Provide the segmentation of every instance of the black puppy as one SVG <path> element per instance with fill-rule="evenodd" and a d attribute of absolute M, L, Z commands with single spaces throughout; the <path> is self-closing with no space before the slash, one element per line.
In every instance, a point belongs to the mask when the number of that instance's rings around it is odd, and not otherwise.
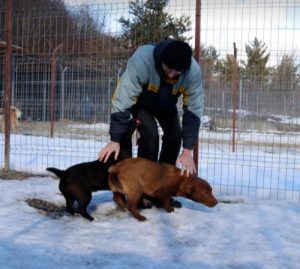
<path fill-rule="evenodd" d="M 108 183 L 108 179 L 109 175 L 108 170 L 110 166 L 121 160 L 132 157 L 132 135 L 136 128 L 136 121 L 132 119 L 129 123 L 128 129 L 120 143 L 120 153 L 116 162 L 112 153 L 111 155 L 106 163 L 101 162 L 97 160 L 91 162 L 87 162 L 74 165 L 65 170 L 60 170 L 56 168 L 48 167 L 46 170 L 54 173 L 58 177 L 60 178 L 59 188 L 66 201 L 66 211 L 73 215 L 75 214 L 74 203 L 76 200 L 77 204 L 77 210 L 80 215 L 88 220 L 92 221 L 95 219 L 87 213 L 86 209 L 92 198 L 92 192 L 100 190 L 110 190 Z"/>

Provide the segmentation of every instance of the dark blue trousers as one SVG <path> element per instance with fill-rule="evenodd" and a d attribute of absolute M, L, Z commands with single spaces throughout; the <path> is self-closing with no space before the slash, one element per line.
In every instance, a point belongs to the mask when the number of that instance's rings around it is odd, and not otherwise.
<path fill-rule="evenodd" d="M 161 164 L 163 162 L 175 165 L 180 150 L 181 144 L 181 127 L 177 109 L 171 113 L 157 114 L 151 113 L 142 109 L 136 112 L 136 116 L 140 123 L 138 126 L 138 130 L 140 135 L 138 142 L 138 157 L 145 158 L 157 162 L 158 160 Z M 163 133 L 160 154 L 159 153 L 160 143 L 159 138 L 158 123 L 162 129 Z"/>

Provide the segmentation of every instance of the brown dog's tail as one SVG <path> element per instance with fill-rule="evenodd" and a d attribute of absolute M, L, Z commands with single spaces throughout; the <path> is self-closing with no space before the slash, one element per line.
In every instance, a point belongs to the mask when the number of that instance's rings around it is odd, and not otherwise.
<path fill-rule="evenodd" d="M 110 166 L 109 170 L 108 168 L 109 176 L 109 185 L 112 192 L 118 192 L 123 193 L 123 189 L 118 177 L 118 173 L 119 171 L 118 167 L 114 166 Z"/>
<path fill-rule="evenodd" d="M 47 167 L 49 168 L 46 168 L 46 170 L 51 172 L 55 174 L 55 175 L 61 179 L 65 179 L 68 175 L 68 174 L 65 170 L 61 170 L 56 168 L 51 167 Z"/>

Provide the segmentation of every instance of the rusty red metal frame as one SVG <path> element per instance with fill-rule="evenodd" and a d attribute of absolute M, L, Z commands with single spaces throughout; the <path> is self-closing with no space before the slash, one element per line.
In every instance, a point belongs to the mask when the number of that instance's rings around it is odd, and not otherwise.
<path fill-rule="evenodd" d="M 201 44 L 201 0 L 196 0 L 195 23 L 195 57 L 196 61 L 200 64 L 200 57 L 201 52 L 200 48 Z M 198 162 L 199 156 L 198 158 L 199 152 L 199 141 L 197 138 L 197 141 L 194 147 L 193 157 L 196 169 L 196 173 L 198 174 Z"/>
<path fill-rule="evenodd" d="M 233 62 L 234 66 L 233 79 L 233 84 L 232 103 L 232 111 L 233 109 L 232 116 L 232 152 L 235 152 L 236 138 L 236 117 L 237 99 L 238 81 L 237 59 L 237 50 L 235 42 L 233 43 L 234 53 Z"/>
<path fill-rule="evenodd" d="M 62 44 L 59 45 L 53 49 L 51 61 L 51 82 L 50 103 L 50 135 L 52 139 L 54 136 L 54 118 L 55 100 L 55 89 L 56 71 L 56 56 L 57 52 L 62 46 Z"/>
<path fill-rule="evenodd" d="M 12 43 L 11 36 L 12 26 L 12 22 L 11 18 L 12 14 L 11 7 L 11 0 L 7 0 L 6 3 L 6 20 L 5 18 L 6 24 L 6 28 L 5 39 L 6 43 L 5 60 L 5 124 L 4 122 L 5 128 L 5 135 L 4 166 L 4 170 L 7 171 L 10 169 L 10 120 L 11 92 L 11 69 Z"/>

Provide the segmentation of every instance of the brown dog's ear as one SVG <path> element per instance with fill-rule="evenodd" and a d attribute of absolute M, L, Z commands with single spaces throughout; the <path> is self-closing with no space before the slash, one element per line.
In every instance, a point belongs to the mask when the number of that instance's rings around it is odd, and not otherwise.
<path fill-rule="evenodd" d="M 195 188 L 194 187 L 193 181 L 189 180 L 186 180 L 187 182 L 185 190 L 187 196 L 190 197 L 191 197 L 193 193 Z"/>
<path fill-rule="evenodd" d="M 182 176 L 182 182 L 180 184 L 179 189 L 177 193 L 178 196 L 182 196 L 187 198 L 191 198 L 191 196 L 195 189 L 194 188 L 194 179 L 193 179 L 190 177 L 186 177 Z"/>

